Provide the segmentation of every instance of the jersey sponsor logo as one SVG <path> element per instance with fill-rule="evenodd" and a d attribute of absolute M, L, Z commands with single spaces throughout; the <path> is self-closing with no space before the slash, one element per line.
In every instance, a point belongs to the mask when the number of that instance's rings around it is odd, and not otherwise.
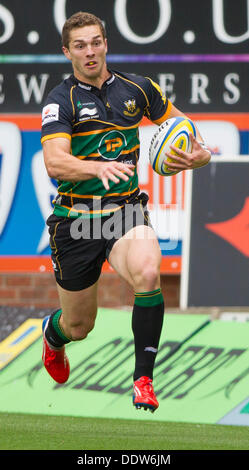
<path fill-rule="evenodd" d="M 97 107 L 91 108 L 84 107 L 79 113 L 80 120 L 87 119 L 93 117 L 99 117 Z"/>
<path fill-rule="evenodd" d="M 136 100 L 133 98 L 124 102 L 125 107 L 126 105 L 126 110 L 122 113 L 125 114 L 127 116 L 132 116 L 132 117 L 136 115 L 140 112 L 140 108 L 138 107 L 137 109 Z"/>
<path fill-rule="evenodd" d="M 116 131 L 111 131 L 104 135 L 101 140 L 99 146 L 98 151 L 102 157 L 109 160 L 113 160 L 117 159 L 120 154 L 125 147 L 126 147 L 127 143 L 125 135 L 122 132 L 114 130 Z"/>
<path fill-rule="evenodd" d="M 133 160 L 129 160 L 123 159 L 125 160 L 120 161 L 121 163 L 130 164 L 134 164 Z"/>
<path fill-rule="evenodd" d="M 42 111 L 42 125 L 44 125 L 50 122 L 59 120 L 59 104 L 53 103 L 52 103 L 45 106 Z"/>
<path fill-rule="evenodd" d="M 98 118 L 99 116 L 99 114 L 95 103 L 94 102 L 84 103 L 78 102 L 77 105 L 77 107 L 79 111 L 79 119 L 80 121 L 85 120 L 91 118 Z"/>

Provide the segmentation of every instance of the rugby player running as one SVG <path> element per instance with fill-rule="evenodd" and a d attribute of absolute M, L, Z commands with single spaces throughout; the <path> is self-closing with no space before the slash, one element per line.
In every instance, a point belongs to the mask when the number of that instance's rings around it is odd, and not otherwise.
<path fill-rule="evenodd" d="M 50 92 L 44 104 L 43 113 L 42 141 L 45 164 L 49 176 L 58 180 L 58 194 L 54 202 L 54 209 L 48 220 L 53 265 L 61 307 L 43 320 L 43 362 L 48 372 L 57 383 L 64 383 L 69 379 L 70 367 L 64 346 L 71 341 L 83 340 L 94 327 L 97 311 L 97 288 L 103 262 L 107 259 L 116 272 L 131 286 L 134 292 L 134 303 L 132 318 L 135 352 L 134 388 L 133 403 L 135 407 L 155 411 L 159 405 L 152 386 L 153 372 L 164 318 L 164 301 L 160 286 L 160 272 L 161 252 L 156 235 L 151 225 L 146 205 L 148 198 L 146 194 L 140 192 L 137 177 L 137 164 L 139 156 L 138 126 L 145 115 L 154 123 L 159 125 L 168 118 L 185 115 L 166 98 L 158 85 L 148 78 L 109 70 L 106 63 L 107 43 L 106 32 L 100 19 L 90 13 L 78 12 L 65 22 L 62 33 L 63 53 L 72 62 L 73 74 Z M 198 168 L 207 164 L 210 159 L 210 153 L 205 146 L 197 129 L 197 138 L 192 137 L 193 151 L 189 153 L 178 150 L 169 166 L 173 172 Z M 97 220 L 101 225 L 101 236 L 97 236 L 92 227 Z M 104 224 L 116 227 L 111 236 L 105 235 Z M 91 235 L 84 236 L 84 226 L 91 221 Z M 83 227 L 81 237 L 78 223 Z"/>

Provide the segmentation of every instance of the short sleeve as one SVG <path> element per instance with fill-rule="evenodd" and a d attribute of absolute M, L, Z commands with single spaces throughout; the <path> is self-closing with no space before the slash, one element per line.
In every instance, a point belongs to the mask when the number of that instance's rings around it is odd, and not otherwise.
<path fill-rule="evenodd" d="M 149 104 L 145 110 L 145 115 L 153 122 L 160 125 L 163 122 L 169 117 L 172 108 L 172 104 L 162 91 L 159 85 L 150 78 L 146 78 L 147 82 L 148 82 L 147 93 Z"/>
<path fill-rule="evenodd" d="M 74 118 L 73 107 L 69 98 L 67 101 L 67 96 L 61 90 L 60 92 L 53 90 L 48 96 L 42 110 L 42 122 L 41 139 L 41 143 L 47 140 L 57 137 L 63 137 L 67 138 L 71 141 L 72 129 Z"/>

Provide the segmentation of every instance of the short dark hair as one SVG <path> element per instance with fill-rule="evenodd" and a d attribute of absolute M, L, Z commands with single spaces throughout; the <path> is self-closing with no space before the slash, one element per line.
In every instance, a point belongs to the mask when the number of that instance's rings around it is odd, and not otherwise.
<path fill-rule="evenodd" d="M 106 31 L 104 26 L 103 23 L 100 18 L 99 18 L 93 14 L 87 12 L 83 12 L 81 11 L 74 14 L 68 19 L 66 21 L 63 27 L 62 32 L 62 45 L 68 48 L 69 46 L 70 38 L 70 34 L 71 30 L 84 26 L 97 25 L 99 26 L 104 39 L 106 38 Z"/>

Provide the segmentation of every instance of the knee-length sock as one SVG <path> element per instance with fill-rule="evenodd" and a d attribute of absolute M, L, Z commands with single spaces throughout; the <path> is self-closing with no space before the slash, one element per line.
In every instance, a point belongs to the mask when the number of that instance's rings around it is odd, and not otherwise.
<path fill-rule="evenodd" d="M 164 300 L 160 289 L 158 289 L 153 291 L 140 293 L 135 293 L 135 299 L 132 317 L 132 328 L 134 336 L 135 352 L 135 362 L 134 381 L 143 376 L 147 376 L 153 379 L 153 371 L 161 334 L 163 324 L 164 312 Z"/>

